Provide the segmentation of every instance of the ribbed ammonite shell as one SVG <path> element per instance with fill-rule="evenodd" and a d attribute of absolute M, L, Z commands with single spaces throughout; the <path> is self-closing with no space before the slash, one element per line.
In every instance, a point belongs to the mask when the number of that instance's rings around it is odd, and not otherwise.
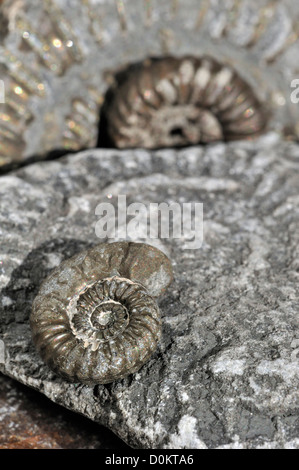
<path fill-rule="evenodd" d="M 42 358 L 54 371 L 68 380 L 90 385 L 108 383 L 126 376 L 139 370 L 155 350 L 161 335 L 161 319 L 158 306 L 154 298 L 162 293 L 172 280 L 172 268 L 169 260 L 162 252 L 148 245 L 136 243 L 120 242 L 108 244 L 101 244 L 90 250 L 82 253 L 61 264 L 44 282 L 34 302 L 30 321 L 34 343 Z"/>
<path fill-rule="evenodd" d="M 178 146 L 224 140 L 232 140 L 256 137 L 265 129 L 267 120 L 265 112 L 251 87 L 230 66 L 221 64 L 210 57 L 197 58 L 191 57 L 165 58 L 152 60 L 131 68 L 122 82 L 115 87 L 112 99 L 107 108 L 108 131 L 114 145 L 120 148 L 133 147 L 142 147 L 153 148 Z"/>

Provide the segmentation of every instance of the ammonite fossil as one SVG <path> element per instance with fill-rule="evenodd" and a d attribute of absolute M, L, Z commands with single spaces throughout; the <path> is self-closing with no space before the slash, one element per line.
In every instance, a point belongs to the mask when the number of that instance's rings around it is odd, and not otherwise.
<path fill-rule="evenodd" d="M 286 132 L 290 138 L 299 139 L 299 107 L 291 101 L 291 82 L 298 77 L 299 25 L 299 4 L 297 0 L 274 1 L 270 0 L 165 0 L 72 0 L 71 9 L 69 0 L 3 0 L 0 5 L 1 30 L 0 35 L 0 76 L 5 88 L 4 104 L 0 92 L 0 166 L 27 159 L 33 156 L 42 158 L 50 151 L 57 149 L 64 151 L 97 146 L 102 146 L 102 135 L 98 133 L 100 115 L 107 91 L 119 71 L 126 72 L 130 64 L 139 63 L 151 57 L 183 57 L 187 55 L 197 57 L 208 55 L 220 64 L 229 64 L 242 79 L 246 81 L 260 102 L 270 110 L 268 128 L 285 136 Z M 209 121 L 214 132 L 220 132 L 212 116 L 206 112 L 194 116 L 195 121 L 200 121 L 201 129 L 207 129 Z M 191 126 L 189 139 L 198 141 L 198 129 Z M 181 140 L 179 127 L 173 130 L 173 139 Z M 187 115 L 192 122 L 192 111 Z M 190 73 L 188 66 L 183 75 Z"/>
<path fill-rule="evenodd" d="M 120 148 L 133 147 L 143 147 L 150 148 L 179 146 L 223 140 L 231 140 L 257 137 L 266 127 L 266 113 L 251 88 L 231 67 L 223 65 L 208 56 L 200 59 L 192 57 L 184 57 L 179 59 L 167 58 L 152 60 L 131 69 L 123 83 L 116 85 L 112 100 L 107 106 L 108 131 L 114 145 Z"/>
<path fill-rule="evenodd" d="M 44 282 L 34 302 L 30 321 L 34 343 L 43 360 L 57 373 L 68 380 L 90 385 L 108 383 L 126 376 L 139 370 L 155 350 L 161 335 L 161 319 L 159 309 L 155 298 L 165 291 L 172 280 L 172 268 L 169 259 L 159 250 L 146 244 L 129 242 L 116 242 L 109 244 L 102 244 L 75 256 L 61 264 Z"/>

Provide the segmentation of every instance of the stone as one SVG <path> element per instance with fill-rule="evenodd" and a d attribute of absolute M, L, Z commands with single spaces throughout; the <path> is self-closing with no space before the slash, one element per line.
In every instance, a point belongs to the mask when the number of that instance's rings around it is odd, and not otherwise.
<path fill-rule="evenodd" d="M 281 141 L 276 133 L 270 133 L 256 141 L 212 144 L 205 147 L 150 152 L 143 150 L 88 150 L 56 160 L 31 164 L 0 178 L 0 213 L 1 243 L 0 247 L 1 313 L 0 336 L 2 347 L 1 372 L 39 391 L 55 402 L 109 428 L 130 446 L 140 448 L 299 448 L 298 421 L 298 299 L 299 193 L 298 188 L 299 144 Z M 33 300 L 46 276 L 65 259 L 100 242 L 94 231 L 99 218 L 95 211 L 99 203 L 110 202 L 117 209 L 118 195 L 126 195 L 127 203 L 138 202 L 147 206 L 153 202 L 203 202 L 204 234 L 201 249 L 188 249 L 188 233 L 180 238 L 134 239 L 158 247 L 172 260 L 175 281 L 158 301 L 163 320 L 163 335 L 157 351 L 138 373 L 111 384 L 91 386 L 69 383 L 56 375 L 41 361 L 33 345 L 28 321 Z"/>
<path fill-rule="evenodd" d="M 118 438 L 104 427 L 100 427 L 95 423 L 77 414 L 71 412 L 55 404 L 38 392 L 0 374 L 0 406 L 1 410 L 0 429 L 0 449 L 7 449 L 116 449 L 127 449 L 126 445 Z"/>

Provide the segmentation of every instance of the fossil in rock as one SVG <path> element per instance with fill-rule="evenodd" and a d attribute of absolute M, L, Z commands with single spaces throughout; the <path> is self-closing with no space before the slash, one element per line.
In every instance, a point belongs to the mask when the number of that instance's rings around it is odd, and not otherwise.
<path fill-rule="evenodd" d="M 136 67 L 132 67 L 122 83 L 117 83 L 114 90 L 111 90 L 112 98 L 107 105 L 106 119 L 111 140 L 117 148 L 139 147 L 154 148 L 180 146 L 224 140 L 232 140 L 257 137 L 265 128 L 267 120 L 265 111 L 251 88 L 231 67 L 223 65 L 208 56 L 198 59 L 194 57 L 184 57 L 180 59 L 168 58 L 149 61 Z"/>
<path fill-rule="evenodd" d="M 299 139 L 299 108 L 290 100 L 292 79 L 298 78 L 299 25 L 299 3 L 295 0 L 276 1 L 268 0 L 233 0 L 227 3 L 220 0 L 167 0 L 160 2 L 153 0 L 73 0 L 71 9 L 68 0 L 5 0 L 0 5 L 1 28 L 0 41 L 0 78 L 5 86 L 5 102 L 0 104 L 0 166 L 20 161 L 33 156 L 41 158 L 53 150 L 76 150 L 101 144 L 102 136 L 98 134 L 100 116 L 105 96 L 119 71 L 126 71 L 131 64 L 136 64 L 152 57 L 160 57 L 208 56 L 220 63 L 227 64 L 235 70 L 236 74 L 251 87 L 260 103 L 269 110 L 269 129 L 294 139 Z M 193 118 L 201 123 L 200 128 L 205 130 L 209 121 L 214 132 L 220 132 L 211 116 L 206 112 Z M 199 131 L 190 126 L 191 139 L 197 140 Z M 179 140 L 180 127 L 174 130 L 174 140 Z"/>
<path fill-rule="evenodd" d="M 90 385 L 108 383 L 126 376 L 139 370 L 155 351 L 161 335 L 161 319 L 159 309 L 155 298 L 165 291 L 172 280 L 172 268 L 169 259 L 159 250 L 146 244 L 129 242 L 116 242 L 109 244 L 101 244 L 89 250 L 79 254 L 64 262 L 44 281 L 34 302 L 30 321 L 34 343 L 44 361 L 56 372 L 69 381 L 78 382 Z"/>

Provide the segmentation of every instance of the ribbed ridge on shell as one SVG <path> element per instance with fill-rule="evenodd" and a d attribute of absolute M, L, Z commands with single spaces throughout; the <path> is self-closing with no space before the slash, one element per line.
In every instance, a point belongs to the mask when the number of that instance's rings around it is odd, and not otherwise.
<path fill-rule="evenodd" d="M 56 372 L 71 381 L 77 381 L 87 384 L 108 383 L 126 376 L 131 373 L 135 372 L 145 363 L 155 350 L 161 335 L 161 322 L 159 309 L 156 302 L 141 284 L 119 277 L 112 277 L 94 282 L 92 285 L 85 286 L 71 297 L 63 311 L 55 314 L 51 308 L 51 297 L 38 298 L 35 302 L 31 322 L 34 343 L 45 362 Z"/>
<path fill-rule="evenodd" d="M 231 67 L 207 56 L 200 58 L 186 56 L 182 58 L 164 58 L 152 60 L 129 68 L 125 76 L 112 92 L 112 96 L 105 112 L 108 125 L 108 132 L 113 144 L 119 148 L 137 147 L 150 148 L 181 146 L 215 141 L 244 139 L 256 137 L 265 130 L 267 119 L 265 110 L 250 85 Z"/>

